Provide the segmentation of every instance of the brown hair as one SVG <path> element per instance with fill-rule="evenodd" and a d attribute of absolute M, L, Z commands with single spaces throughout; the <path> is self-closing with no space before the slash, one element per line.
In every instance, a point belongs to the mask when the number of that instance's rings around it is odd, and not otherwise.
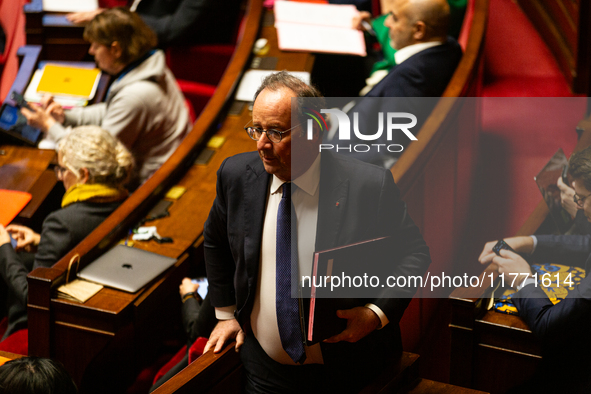
<path fill-rule="evenodd" d="M 122 64 L 127 65 L 140 58 L 151 49 L 157 45 L 157 39 L 156 35 L 138 15 L 122 7 L 115 7 L 117 8 L 108 9 L 95 16 L 86 27 L 84 31 L 84 39 L 90 42 L 95 42 L 110 47 L 113 42 L 118 42 L 122 50 L 121 57 L 117 60 Z"/>
<path fill-rule="evenodd" d="M 582 181 L 583 185 L 587 190 L 591 191 L 591 146 L 585 149 L 575 153 L 570 157 L 568 171 L 572 177 L 576 181 Z"/>

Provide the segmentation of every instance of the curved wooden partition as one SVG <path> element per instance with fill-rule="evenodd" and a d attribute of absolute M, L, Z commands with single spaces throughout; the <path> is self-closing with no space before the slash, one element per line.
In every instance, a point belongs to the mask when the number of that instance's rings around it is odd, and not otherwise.
<path fill-rule="evenodd" d="M 461 237 L 466 228 L 467 215 L 474 172 L 480 127 L 480 110 L 475 99 L 465 98 L 478 96 L 481 85 L 482 57 L 488 12 L 488 0 L 469 1 L 460 41 L 464 48 L 464 54 L 457 69 L 443 95 L 417 135 L 418 140 L 409 145 L 392 169 L 393 176 L 408 206 L 410 214 L 419 227 L 430 249 L 432 261 L 429 271 L 433 275 L 453 272 L 454 257 L 458 250 Z M 404 349 L 414 350 L 429 329 L 430 319 L 440 300 L 432 298 L 420 298 L 427 295 L 419 290 L 401 321 Z M 434 294 L 440 298 L 446 298 L 448 294 Z"/>
<path fill-rule="evenodd" d="M 54 357 L 62 361 L 78 382 L 83 382 L 98 364 L 113 363 L 112 354 L 117 354 L 119 363 L 142 356 L 142 345 L 153 339 L 155 329 L 147 330 L 144 323 L 157 324 L 166 319 L 161 313 L 179 313 L 169 305 L 178 304 L 178 283 L 187 270 L 187 254 L 202 243 L 201 232 L 215 193 L 216 170 L 224 157 L 255 148 L 241 128 L 251 116 L 244 107 L 236 115 L 226 116 L 228 101 L 247 63 L 262 17 L 262 0 L 249 0 L 244 30 L 233 58 L 215 94 L 199 118 L 190 134 L 165 165 L 100 226 L 64 258 L 51 268 L 40 268 L 29 274 L 29 354 Z M 413 217 L 423 232 L 434 257 L 432 269 L 440 271 L 451 266 L 451 257 L 455 251 L 454 236 L 462 231 L 465 218 L 462 209 L 469 197 L 474 154 L 477 143 L 479 109 L 471 107 L 456 97 L 477 94 L 478 90 L 483 40 L 488 12 L 488 0 L 471 0 L 464 27 L 466 32 L 465 54 L 444 95 L 418 134 L 419 141 L 410 145 L 392 170 Z M 179 263 L 155 283 L 136 294 L 129 294 L 105 288 L 83 305 L 55 298 L 54 289 L 65 281 L 70 259 L 77 254 L 81 256 L 82 267 L 125 236 L 170 187 L 178 183 L 187 187 L 187 193 L 171 207 L 171 214 L 175 219 L 164 219 L 154 222 L 163 236 L 172 236 L 176 243 L 167 245 L 144 243 L 136 246 L 180 259 Z M 161 387 L 159 393 L 188 390 L 192 382 L 204 380 L 203 376 L 212 376 L 210 387 L 240 369 L 235 352 L 226 351 L 222 357 L 208 353 L 176 377 L 186 374 Z M 309 54 L 281 52 L 277 48 L 275 28 L 262 22 L 262 35 L 269 40 L 271 51 L 267 56 L 278 56 L 277 69 L 311 71 L 313 57 Z M 427 303 L 418 306 L 414 300 L 402 323 L 407 348 L 412 349 L 424 331 L 431 312 Z M 218 135 L 227 139 L 225 143 L 206 166 L 193 166 L 195 159 L 220 123 Z M 230 368 L 218 374 L 220 365 Z M 444 203 L 449 210 L 440 209 Z M 203 259 L 197 255 L 192 260 Z"/>

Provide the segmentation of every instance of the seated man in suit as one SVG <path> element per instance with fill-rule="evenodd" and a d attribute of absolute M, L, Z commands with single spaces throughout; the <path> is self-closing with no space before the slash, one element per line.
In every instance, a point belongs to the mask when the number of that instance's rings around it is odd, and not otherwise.
<path fill-rule="evenodd" d="M 389 29 L 392 47 L 397 50 L 394 56 L 397 63 L 386 76 L 365 94 L 370 99 L 361 99 L 350 112 L 359 114 L 360 123 L 367 131 L 363 134 L 371 134 L 379 127 L 372 115 L 379 112 L 406 112 L 417 116 L 417 122 L 412 129 L 418 131 L 436 104 L 436 98 L 442 95 L 452 76 L 462 56 L 461 46 L 452 38 L 447 36 L 450 10 L 447 0 L 387 0 L 390 12 L 384 23 Z M 397 152 L 372 151 L 371 155 L 354 152 L 347 153 L 359 159 L 390 168 L 410 140 L 404 136 L 399 134 L 391 141 L 386 140 L 385 133 L 374 143 L 399 144 L 402 148 Z M 400 98 L 396 100 L 379 100 L 374 98 Z M 351 143 L 362 141 L 353 137 Z M 371 117 L 364 117 L 364 114 L 371 114 Z"/>
<path fill-rule="evenodd" d="M 283 71 L 265 78 L 255 97 L 252 122 L 245 128 L 250 137 L 257 142 L 257 152 L 244 153 L 226 159 L 218 171 L 217 195 L 204 228 L 206 265 L 211 300 L 220 321 L 214 330 L 205 349 L 219 352 L 227 341 L 235 338 L 247 375 L 246 392 L 278 392 L 287 393 L 356 391 L 383 368 L 387 362 L 401 353 L 399 321 L 416 290 L 412 288 L 389 289 L 380 297 L 358 300 L 357 307 L 335 312 L 339 318 L 347 320 L 347 329 L 313 346 L 304 346 L 298 298 L 291 298 L 290 267 L 292 260 L 302 276 L 311 274 L 313 252 L 383 236 L 390 235 L 396 252 L 387 268 L 391 275 L 423 275 L 430 263 L 429 251 L 417 227 L 409 216 L 389 171 L 329 152 L 319 153 L 318 145 L 323 137 L 317 125 L 307 136 L 302 126 L 306 121 L 302 104 L 298 104 L 292 125 L 292 98 L 320 97 L 317 90 Z M 291 233 L 291 211 L 297 218 L 297 225 Z M 296 249 L 291 247 L 290 234 L 294 235 Z"/>
<path fill-rule="evenodd" d="M 487 242 L 478 260 L 483 264 L 493 263 L 498 266 L 499 273 L 504 273 L 508 283 L 517 275 L 514 285 L 518 292 L 513 295 L 512 299 L 519 312 L 532 331 L 542 342 L 543 360 L 536 376 L 521 389 L 515 392 L 558 392 L 566 390 L 570 392 L 589 392 L 591 388 L 591 364 L 588 355 L 591 350 L 591 343 L 589 339 L 589 329 L 591 322 L 591 235 L 538 235 L 514 237 L 505 239 L 506 243 L 517 252 L 529 254 L 537 264 L 551 263 L 585 268 L 587 276 L 570 291 L 567 297 L 557 304 L 553 304 L 534 278 L 529 264 L 520 255 L 508 250 L 501 250 L 498 256 L 491 250 L 497 241 Z M 569 162 L 569 172 L 572 177 L 575 192 L 574 200 L 579 210 L 583 211 L 588 220 L 591 221 L 591 177 L 591 147 L 573 154 Z M 572 284 L 564 282 L 558 285 L 566 287 Z M 555 281 L 553 274 L 551 279 Z"/>

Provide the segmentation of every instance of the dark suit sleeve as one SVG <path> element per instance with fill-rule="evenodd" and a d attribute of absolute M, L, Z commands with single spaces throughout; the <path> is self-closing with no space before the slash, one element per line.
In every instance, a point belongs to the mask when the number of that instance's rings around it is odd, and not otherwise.
<path fill-rule="evenodd" d="M 182 310 L 183 323 L 187 337 L 188 344 L 193 344 L 198 337 L 209 337 L 210 334 L 217 322 L 215 315 L 215 311 L 210 302 L 209 295 L 200 304 L 198 300 L 194 298 L 190 298 L 183 303 Z"/>
<path fill-rule="evenodd" d="M 140 14 L 142 18 L 156 34 L 158 38 L 158 42 L 160 46 L 167 46 L 174 42 L 178 42 L 192 39 L 184 36 L 193 33 L 194 27 L 204 23 L 204 19 L 208 18 L 208 11 L 212 2 L 211 0 L 182 0 L 173 14 L 159 16 Z M 227 26 L 228 30 L 233 27 Z"/>
<path fill-rule="evenodd" d="M 71 234 L 68 228 L 58 215 L 54 213 L 48 216 L 44 222 L 40 238 L 40 243 L 35 258 L 33 269 L 40 267 L 51 267 L 73 247 Z M 5 245 L 0 248 L 2 261 L 4 266 L 0 270 L 4 280 L 10 290 L 14 293 L 21 304 L 26 305 L 28 293 L 28 289 L 27 276 L 29 272 L 24 265 L 18 255 L 10 245 Z"/>
<path fill-rule="evenodd" d="M 589 317 L 591 314 L 591 275 L 582 280 L 580 284 L 563 300 L 555 305 L 550 301 L 544 292 L 540 288 L 533 285 L 528 285 L 511 297 L 517 308 L 520 316 L 524 319 L 534 334 L 544 341 L 551 341 L 561 335 L 569 335 L 573 330 L 577 330 L 583 327 L 588 327 Z"/>
<path fill-rule="evenodd" d="M 235 263 L 231 252 L 227 229 L 228 224 L 227 211 L 227 200 L 224 188 L 224 168 L 227 162 L 227 158 L 222 164 L 217 173 L 216 197 L 204 227 L 204 239 L 205 259 L 209 288 L 208 293 L 211 297 L 211 304 L 215 307 L 231 306 L 236 304 L 235 291 L 233 284 L 233 277 L 235 269 Z"/>
<path fill-rule="evenodd" d="M 431 262 L 429 249 L 418 228 L 408 214 L 406 203 L 400 197 L 400 193 L 389 171 L 384 171 L 384 178 L 380 200 L 379 217 L 377 222 L 391 234 L 395 243 L 395 260 L 390 275 L 407 277 L 424 275 Z M 415 286 L 386 288 L 381 298 L 374 300 L 374 304 L 381 308 L 391 322 L 398 322 L 417 290 Z"/>
<path fill-rule="evenodd" d="M 540 235 L 536 236 L 538 243 L 532 256 L 537 263 L 560 264 L 570 266 L 585 267 L 585 262 L 591 253 L 591 235 Z"/>

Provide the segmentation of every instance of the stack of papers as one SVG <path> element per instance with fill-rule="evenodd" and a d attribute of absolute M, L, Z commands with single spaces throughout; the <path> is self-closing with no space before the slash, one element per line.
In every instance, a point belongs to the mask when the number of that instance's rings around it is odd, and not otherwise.
<path fill-rule="evenodd" d="M 353 28 L 352 23 L 353 18 L 359 14 L 354 5 L 315 4 L 286 1 L 276 1 L 274 7 L 276 25 L 279 49 L 287 50 L 333 53 L 366 56 L 366 50 L 364 38 L 362 32 Z"/>
<path fill-rule="evenodd" d="M 83 303 L 99 292 L 104 286 L 97 284 L 89 282 L 84 280 L 76 279 L 67 284 L 63 285 L 58 288 L 58 298 L 65 299 L 72 301 L 82 302 Z"/>
<path fill-rule="evenodd" d="M 274 70 L 249 70 L 244 73 L 237 91 L 235 99 L 239 101 L 246 101 L 251 102 L 254 100 L 254 96 L 257 90 L 261 85 L 263 79 L 269 75 L 278 72 Z M 306 72 L 295 72 L 289 71 L 290 74 L 300 79 L 307 84 L 311 83 L 310 73 Z"/>
<path fill-rule="evenodd" d="M 78 12 L 93 11 L 98 8 L 98 0 L 43 0 L 43 11 L 48 12 Z"/>

